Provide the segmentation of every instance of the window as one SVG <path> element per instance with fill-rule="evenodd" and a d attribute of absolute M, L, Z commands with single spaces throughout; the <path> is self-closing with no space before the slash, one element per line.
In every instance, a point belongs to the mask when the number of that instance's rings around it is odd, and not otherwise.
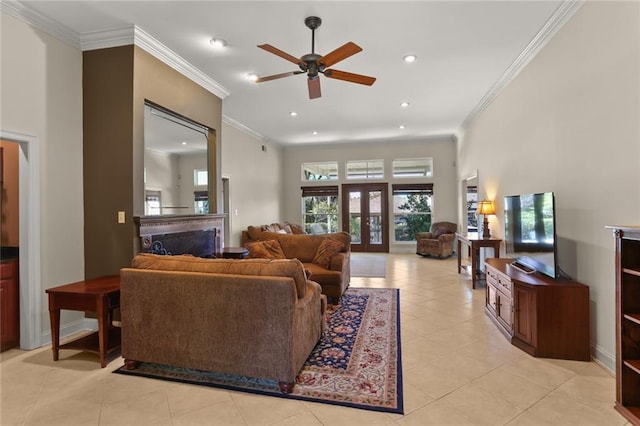
<path fill-rule="evenodd" d="M 303 225 L 307 233 L 314 234 L 331 233 L 339 231 L 338 215 L 338 186 L 317 186 L 313 187 L 302 187 L 303 215 Z"/>
<path fill-rule="evenodd" d="M 323 162 L 321 163 L 302 163 L 302 180 L 305 181 L 338 180 L 338 162 Z"/>
<path fill-rule="evenodd" d="M 433 184 L 392 184 L 393 200 L 393 208 L 394 234 L 396 242 L 411 242 L 416 241 L 415 236 L 417 232 L 429 232 L 431 224 L 433 187 Z"/>
<path fill-rule="evenodd" d="M 348 161 L 346 164 L 346 175 L 347 179 L 380 179 L 384 177 L 384 160 L 366 160 L 364 161 Z"/>
<path fill-rule="evenodd" d="M 429 177 L 433 177 L 433 158 L 413 158 L 411 159 L 399 159 L 393 160 L 393 177 L 396 178 Z"/>
<path fill-rule="evenodd" d="M 209 210 L 208 201 L 208 191 L 194 191 L 194 214 L 208 214 Z"/>
<path fill-rule="evenodd" d="M 467 218 L 467 233 L 474 233 L 478 232 L 478 216 L 477 211 L 478 203 L 477 190 L 477 186 L 467 186 L 467 196 L 466 200 Z"/>
<path fill-rule="evenodd" d="M 207 169 L 194 169 L 194 186 L 207 186 L 208 184 L 208 173 Z"/>

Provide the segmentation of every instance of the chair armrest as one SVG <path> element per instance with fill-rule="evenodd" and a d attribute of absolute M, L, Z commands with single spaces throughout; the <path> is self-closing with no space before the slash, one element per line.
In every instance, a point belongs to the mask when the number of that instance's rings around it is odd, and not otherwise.
<path fill-rule="evenodd" d="M 448 241 L 452 241 L 456 238 L 455 234 L 443 234 L 437 239 L 442 242 Z"/>

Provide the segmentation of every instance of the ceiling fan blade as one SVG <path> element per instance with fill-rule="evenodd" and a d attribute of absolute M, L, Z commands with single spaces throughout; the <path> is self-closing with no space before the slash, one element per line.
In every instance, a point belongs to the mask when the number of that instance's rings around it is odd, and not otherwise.
<path fill-rule="evenodd" d="M 337 79 L 360 84 L 371 86 L 376 80 L 376 78 L 359 74 L 357 74 L 331 69 L 324 71 L 324 75 L 329 78 Z"/>
<path fill-rule="evenodd" d="M 273 80 L 290 76 L 301 73 L 301 71 L 291 71 L 293 72 L 289 72 L 273 75 L 262 77 L 260 77 L 254 81 L 257 83 Z"/>
<path fill-rule="evenodd" d="M 340 61 L 341 61 L 363 50 L 362 48 L 352 42 L 349 42 L 327 54 L 317 60 L 317 63 L 326 67 L 329 67 Z"/>
<path fill-rule="evenodd" d="M 258 45 L 257 47 L 267 51 L 295 64 L 299 66 L 302 61 L 300 59 L 293 56 L 275 47 L 268 44 L 264 44 L 262 45 Z"/>
<path fill-rule="evenodd" d="M 317 75 L 316 77 L 310 77 L 309 76 L 308 81 L 309 99 L 313 99 L 321 97 L 320 79 Z"/>

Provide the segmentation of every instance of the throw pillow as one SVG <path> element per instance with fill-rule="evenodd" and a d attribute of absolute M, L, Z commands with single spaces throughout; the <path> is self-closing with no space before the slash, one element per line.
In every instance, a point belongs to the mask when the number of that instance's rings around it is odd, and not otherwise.
<path fill-rule="evenodd" d="M 445 228 L 439 228 L 434 232 L 434 236 L 436 239 L 443 235 L 452 233 L 447 229 Z"/>
<path fill-rule="evenodd" d="M 344 248 L 344 244 L 340 241 L 331 238 L 327 238 L 322 241 L 317 250 L 312 261 L 315 264 L 323 267 L 327 270 L 330 266 L 332 257 L 338 253 Z"/>
<path fill-rule="evenodd" d="M 254 242 L 246 244 L 249 251 L 247 258 L 256 258 L 279 259 L 286 259 L 280 244 L 278 240 L 265 240 L 267 241 Z"/>

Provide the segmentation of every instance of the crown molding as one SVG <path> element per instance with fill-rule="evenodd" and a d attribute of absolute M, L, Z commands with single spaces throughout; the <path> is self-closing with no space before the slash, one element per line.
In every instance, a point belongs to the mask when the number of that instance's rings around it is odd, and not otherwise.
<path fill-rule="evenodd" d="M 267 142 L 270 140 L 263 135 L 246 126 L 239 122 L 231 118 L 224 114 L 222 116 L 222 122 L 231 126 L 263 142 Z"/>
<path fill-rule="evenodd" d="M 169 66 L 203 87 L 223 100 L 230 95 L 229 91 L 221 85 L 160 42 L 152 36 L 137 26 L 133 26 L 135 44 Z"/>
<path fill-rule="evenodd" d="M 80 39 L 79 34 L 60 23 L 21 3 L 13 0 L 6 1 L 4 0 L 0 4 L 0 12 L 5 13 L 33 27 L 46 33 L 75 48 L 81 48 Z"/>
<path fill-rule="evenodd" d="M 476 118 L 488 107 L 499 94 L 526 66 L 544 47 L 577 11 L 584 4 L 585 0 L 566 0 L 558 7 L 554 13 L 523 51 L 496 82 L 473 109 L 463 122 L 459 132 L 462 136 Z"/>
<path fill-rule="evenodd" d="M 17 1 L 7 1 L 3 0 L 0 4 L 0 12 L 8 14 L 35 28 L 48 34 L 73 47 L 79 48 L 83 51 L 100 49 L 135 44 L 167 65 L 212 93 L 222 99 L 229 96 L 230 92 L 220 84 L 192 65 L 183 58 L 160 42 L 152 36 L 137 26 L 124 27 L 79 34 L 59 22 L 44 15 Z"/>

